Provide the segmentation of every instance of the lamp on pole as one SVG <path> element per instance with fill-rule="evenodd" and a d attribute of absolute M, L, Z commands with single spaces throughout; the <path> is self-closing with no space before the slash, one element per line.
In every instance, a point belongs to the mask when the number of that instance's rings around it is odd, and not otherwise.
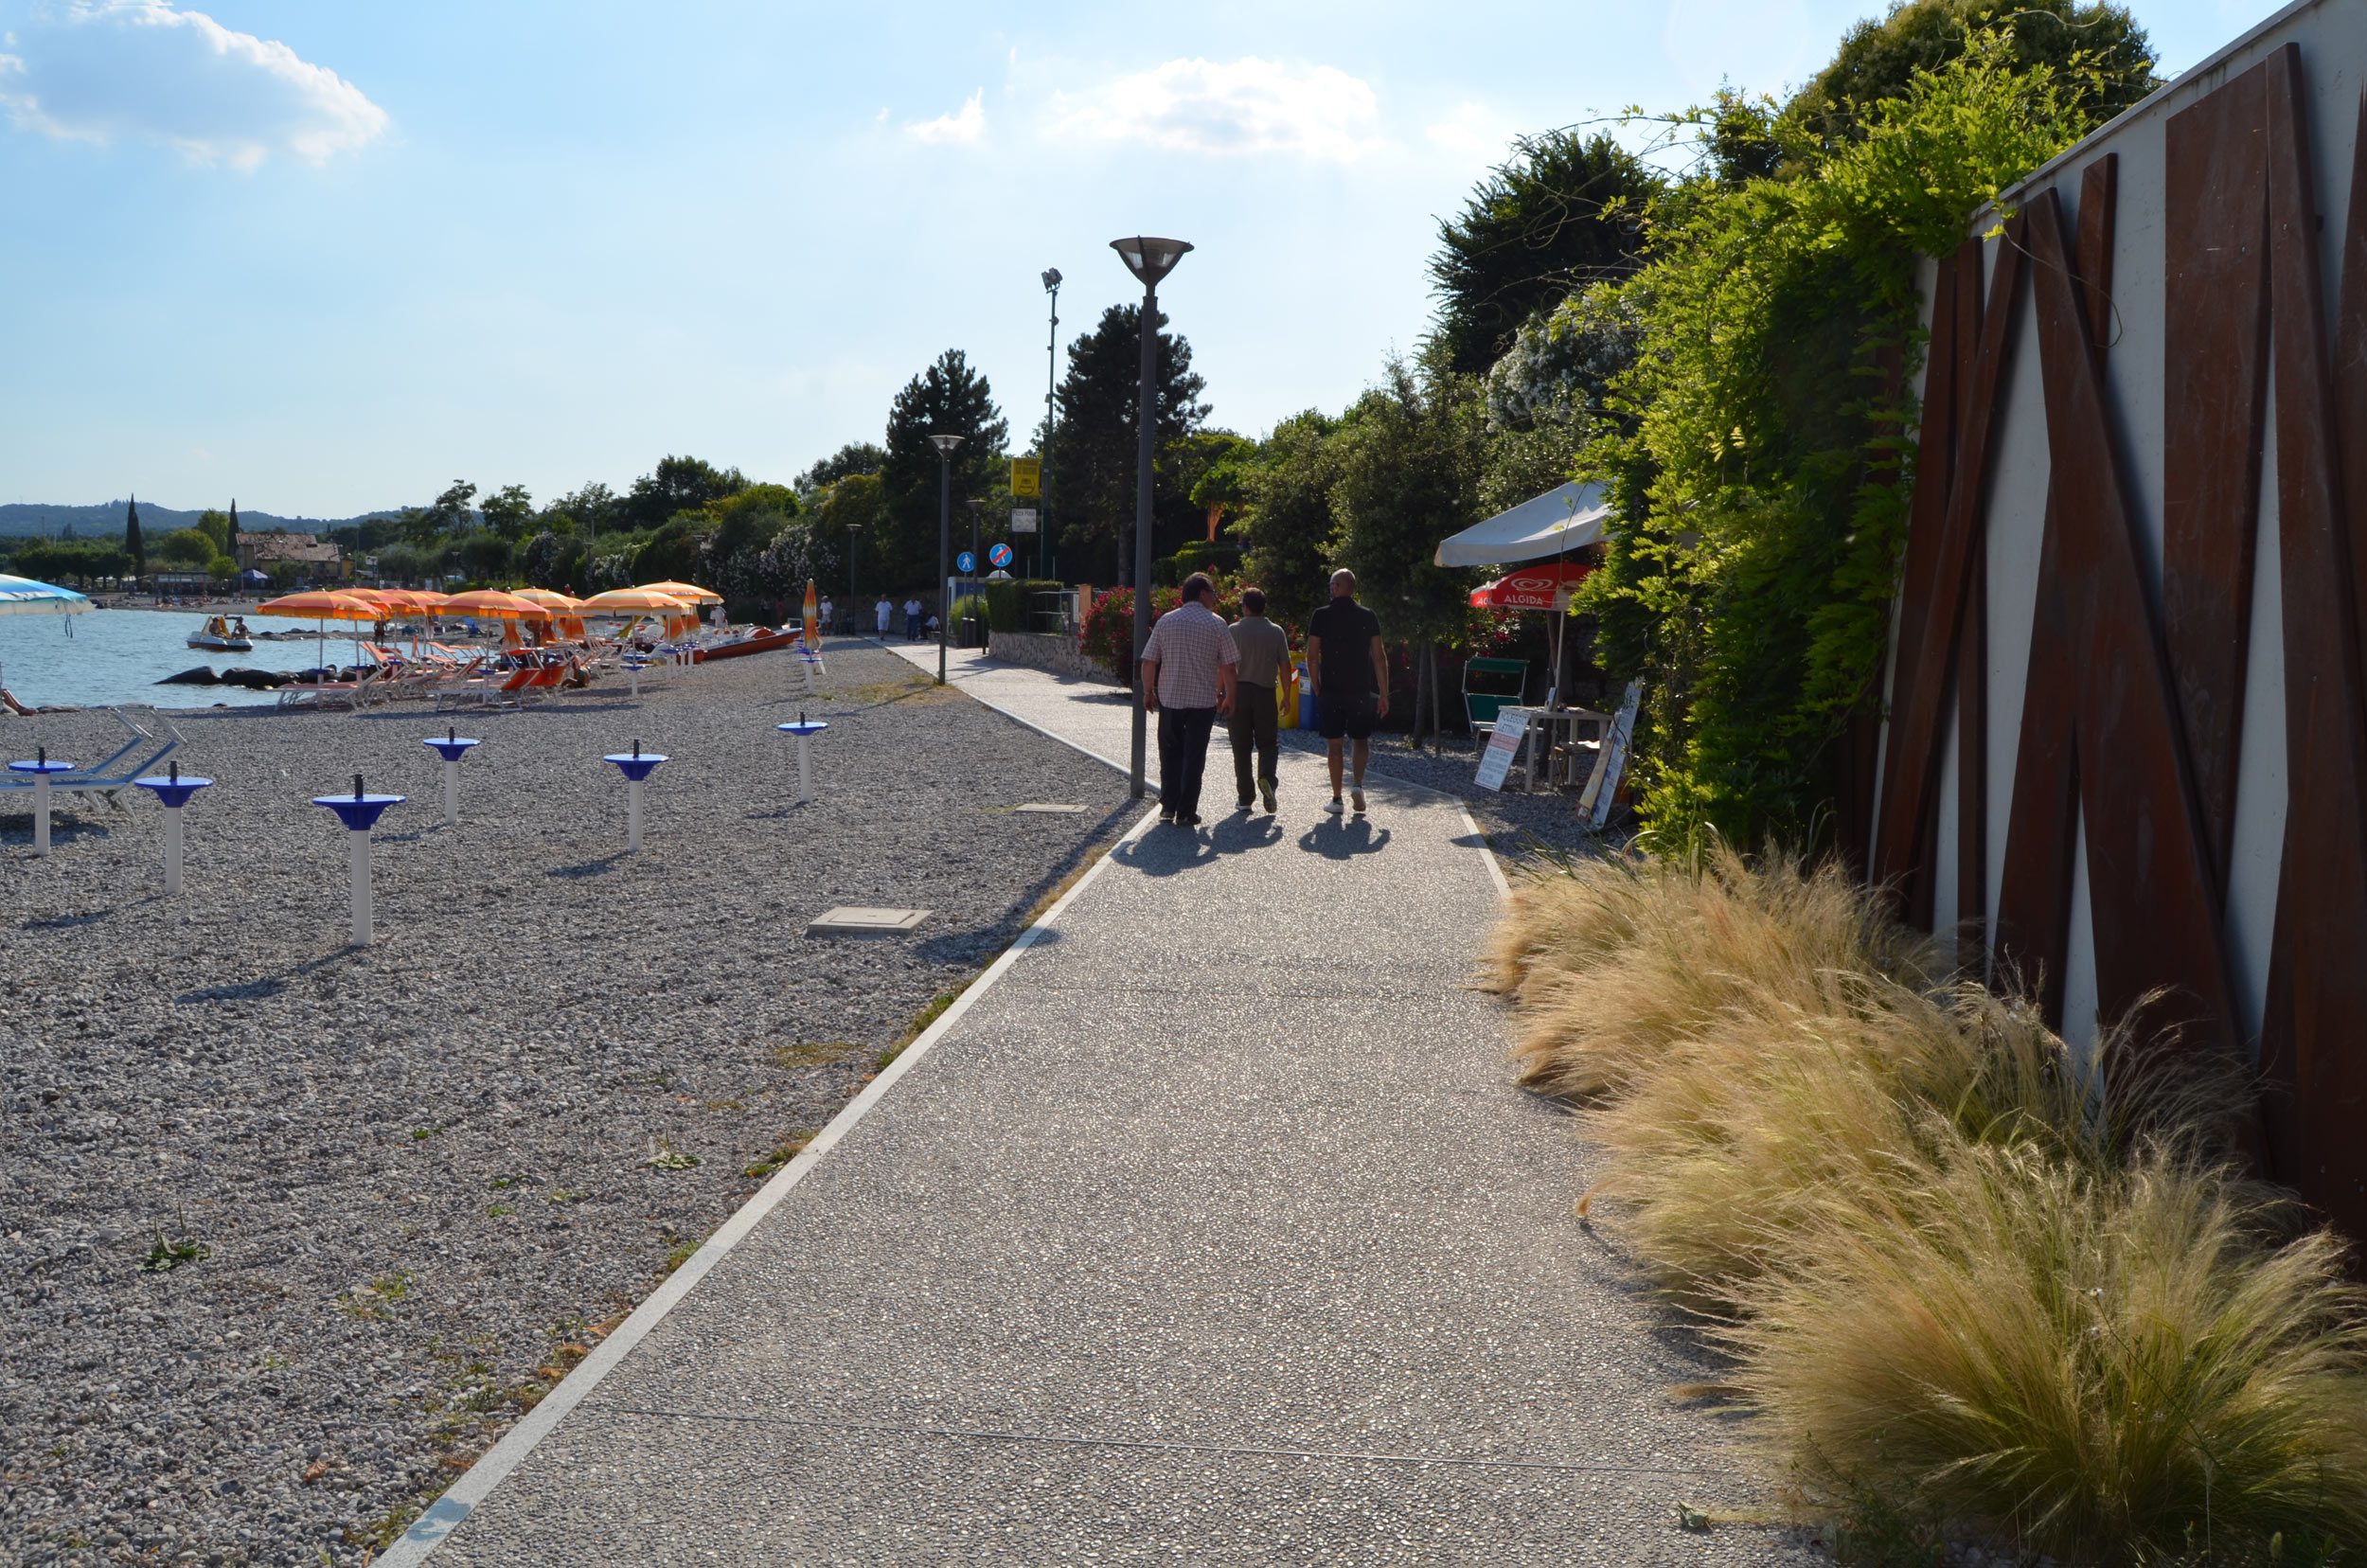
<path fill-rule="evenodd" d="M 1131 675 L 1134 693 L 1131 732 L 1130 786 L 1133 799 L 1146 794 L 1147 711 L 1143 700 L 1141 666 L 1151 625 L 1151 563 L 1157 344 L 1157 285 L 1193 246 L 1187 242 L 1168 239 L 1137 237 L 1112 241 L 1111 245 L 1146 290 L 1140 316 L 1140 362 L 1137 406 L 1138 467 L 1134 556 L 1134 617 Z"/>
<path fill-rule="evenodd" d="M 1050 521 L 1048 495 L 1054 427 L 1057 365 L 1058 293 L 1063 276 L 1056 267 L 1043 272 L 1041 276 L 1049 299 L 1049 322 L 1047 343 L 1047 396 L 1038 502 L 1038 576 L 1041 580 L 1046 575 L 1044 565 Z"/>
<path fill-rule="evenodd" d="M 939 655 L 937 685 L 946 684 L 947 647 L 951 604 L 944 597 L 944 590 L 951 578 L 950 548 L 950 461 L 954 451 L 962 444 L 964 437 L 958 435 L 935 434 L 929 437 L 940 455 L 940 557 L 938 581 L 941 598 L 938 624 Z"/>

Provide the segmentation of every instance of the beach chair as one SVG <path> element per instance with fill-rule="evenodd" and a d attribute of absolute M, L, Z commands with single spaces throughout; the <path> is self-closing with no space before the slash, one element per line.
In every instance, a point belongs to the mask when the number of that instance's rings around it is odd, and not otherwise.
<path fill-rule="evenodd" d="M 105 709 L 129 734 L 127 741 L 103 760 L 70 774 L 50 775 L 50 790 L 99 794 L 112 806 L 120 806 L 116 793 L 137 778 L 153 774 L 184 739 L 176 726 L 159 710 L 148 709 L 154 731 L 132 720 L 117 706 Z M 34 789 L 34 780 L 30 775 L 0 775 L 0 792 Z M 146 753 L 137 760 L 128 760 L 138 753 Z"/>

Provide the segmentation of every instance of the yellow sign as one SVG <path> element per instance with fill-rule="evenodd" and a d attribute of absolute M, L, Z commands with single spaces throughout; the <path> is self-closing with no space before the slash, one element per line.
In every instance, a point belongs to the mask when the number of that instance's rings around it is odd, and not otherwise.
<path fill-rule="evenodd" d="M 1012 458 L 1010 462 L 1010 492 L 1015 497 L 1037 497 L 1041 495 L 1041 460 L 1036 458 Z"/>

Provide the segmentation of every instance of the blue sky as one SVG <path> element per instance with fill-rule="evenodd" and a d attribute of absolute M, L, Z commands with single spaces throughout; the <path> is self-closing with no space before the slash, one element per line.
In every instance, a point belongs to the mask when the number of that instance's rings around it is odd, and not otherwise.
<path fill-rule="evenodd" d="M 1433 230 L 1519 132 L 1699 100 L 1720 82 L 1777 93 L 1813 71 L 1864 5 L 1837 0 L 1592 0 L 1573 5 L 1047 4 L 1029 7 L 545 3 L 0 0 L 0 500 L 85 504 L 133 491 L 174 508 L 223 503 L 316 517 L 423 500 L 456 476 L 551 495 L 594 478 L 620 487 L 673 451 L 783 479 L 847 439 L 878 438 L 894 390 L 943 347 L 961 347 L 988 372 L 1017 434 L 1040 417 L 1046 365 L 1041 269 L 1060 268 L 1063 343 L 1134 291 L 1106 241 L 1139 230 L 1195 241 L 1162 300 L 1193 345 L 1219 422 L 1253 433 L 1303 407 L 1344 403 L 1425 327 Z M 2259 0 L 2138 5 L 2169 70 L 2183 68 L 2274 9 Z"/>

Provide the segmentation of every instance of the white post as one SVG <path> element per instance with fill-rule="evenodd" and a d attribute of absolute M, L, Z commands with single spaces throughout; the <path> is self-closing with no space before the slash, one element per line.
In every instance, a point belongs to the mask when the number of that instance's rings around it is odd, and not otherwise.
<path fill-rule="evenodd" d="M 369 833 L 366 829 L 349 829 L 352 917 L 351 946 L 367 947 L 372 943 L 372 900 Z"/>
<path fill-rule="evenodd" d="M 801 656 L 801 663 L 803 669 L 805 690 L 808 695 L 818 695 L 814 678 L 812 659 Z"/>
<path fill-rule="evenodd" d="M 644 780 L 636 778 L 629 780 L 629 852 L 638 852 L 642 846 L 643 802 Z"/>
<path fill-rule="evenodd" d="M 50 849 L 50 782 L 46 771 L 35 774 L 34 790 L 34 853 L 38 856 L 46 856 Z"/>
<path fill-rule="evenodd" d="M 177 897 L 182 893 L 183 840 L 182 809 L 176 806 L 166 808 L 165 889 L 167 896 Z"/>
<path fill-rule="evenodd" d="M 457 827 L 457 811 L 459 762 L 455 759 L 446 759 L 443 764 L 443 776 L 445 819 L 447 827 Z"/>
<path fill-rule="evenodd" d="M 632 686 L 632 694 L 634 699 L 638 700 L 638 680 L 640 668 L 637 663 L 629 667 L 630 670 Z"/>
<path fill-rule="evenodd" d="M 800 791 L 799 801 L 801 805 L 809 803 L 811 795 L 810 736 L 801 734 L 797 736 Z"/>

